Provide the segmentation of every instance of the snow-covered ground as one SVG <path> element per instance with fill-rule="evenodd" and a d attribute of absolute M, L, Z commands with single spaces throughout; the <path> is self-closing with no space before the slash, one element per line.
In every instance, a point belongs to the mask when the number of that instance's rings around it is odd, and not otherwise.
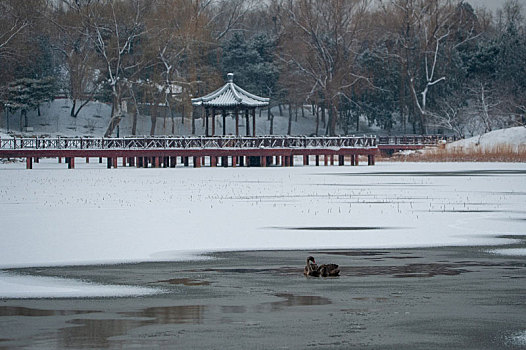
<path fill-rule="evenodd" d="M 526 164 L 490 163 L 379 163 L 375 166 L 343 167 L 248 168 L 201 168 L 151 169 L 121 168 L 109 170 L 94 160 L 89 165 L 78 159 L 75 170 L 69 170 L 53 158 L 36 164 L 33 170 L 26 170 L 23 163 L 0 164 L 0 241 L 0 268 L 54 265 L 114 263 L 189 259 L 200 253 L 210 251 L 256 249 L 378 248 L 497 244 L 511 242 L 494 236 L 524 234 L 526 227 Z M 0 298 L 11 294 L 5 294 L 7 274 L 0 276 Z"/>
<path fill-rule="evenodd" d="M 515 152 L 519 151 L 526 152 L 526 127 L 522 126 L 511 128 L 496 130 L 477 136 L 457 141 L 446 145 L 446 149 L 451 150 L 462 150 L 466 151 L 473 150 L 494 151 L 498 147 L 510 147 Z"/>

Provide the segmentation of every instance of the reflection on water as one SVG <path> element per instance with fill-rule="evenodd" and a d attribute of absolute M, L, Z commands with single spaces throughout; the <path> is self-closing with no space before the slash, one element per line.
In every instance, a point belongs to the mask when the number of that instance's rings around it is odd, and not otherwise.
<path fill-rule="evenodd" d="M 327 305 L 332 303 L 328 298 L 317 296 L 299 296 L 291 294 L 286 294 L 282 293 L 280 294 L 276 294 L 277 297 L 285 299 L 280 301 L 265 303 L 261 304 L 255 307 L 255 312 L 269 312 L 282 311 L 285 307 L 304 306 L 310 306 Z"/>
<path fill-rule="evenodd" d="M 31 317 L 57 316 L 64 316 L 80 314 L 91 313 L 96 311 L 67 310 L 49 310 L 35 309 L 23 307 L 4 306 L 0 306 L 0 317 L 20 316 Z"/>

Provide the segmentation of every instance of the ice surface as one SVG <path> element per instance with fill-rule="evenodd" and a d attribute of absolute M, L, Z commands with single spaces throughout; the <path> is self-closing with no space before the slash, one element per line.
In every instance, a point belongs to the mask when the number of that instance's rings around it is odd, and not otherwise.
<path fill-rule="evenodd" d="M 161 293 L 162 289 L 130 286 L 110 285 L 104 285 L 89 283 L 77 280 L 46 277 L 40 277 L 17 275 L 5 273 L 0 271 L 0 298 L 63 298 L 94 297 L 113 297 L 136 296 L 156 294 Z"/>
<path fill-rule="evenodd" d="M 491 253 L 500 255 L 513 256 L 526 256 L 526 248 L 505 248 L 501 249 L 495 249 L 490 251 Z"/>

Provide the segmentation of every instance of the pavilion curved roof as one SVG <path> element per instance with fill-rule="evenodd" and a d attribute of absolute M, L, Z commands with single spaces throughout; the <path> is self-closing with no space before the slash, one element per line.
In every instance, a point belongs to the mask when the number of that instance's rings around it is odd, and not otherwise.
<path fill-rule="evenodd" d="M 213 92 L 205 96 L 192 99 L 192 105 L 199 106 L 221 108 L 230 108 L 241 107 L 250 108 L 263 107 L 269 105 L 269 98 L 263 98 L 248 92 L 237 85 L 233 82 L 233 73 L 227 75 L 228 81 L 224 86 Z"/>

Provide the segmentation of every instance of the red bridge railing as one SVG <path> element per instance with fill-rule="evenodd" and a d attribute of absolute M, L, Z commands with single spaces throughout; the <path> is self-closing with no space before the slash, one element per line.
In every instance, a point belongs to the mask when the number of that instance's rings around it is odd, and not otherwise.
<path fill-rule="evenodd" d="M 145 137 L 123 138 L 65 138 L 61 137 L 55 138 L 18 138 L 0 139 L 0 149 L 4 150 L 25 149 L 67 149 L 72 150 L 135 149 L 234 149 L 257 148 L 347 148 L 377 148 L 377 138 L 373 136 L 318 137 L 288 136 L 271 136 L 249 137 L 221 136 L 219 137 Z"/>

